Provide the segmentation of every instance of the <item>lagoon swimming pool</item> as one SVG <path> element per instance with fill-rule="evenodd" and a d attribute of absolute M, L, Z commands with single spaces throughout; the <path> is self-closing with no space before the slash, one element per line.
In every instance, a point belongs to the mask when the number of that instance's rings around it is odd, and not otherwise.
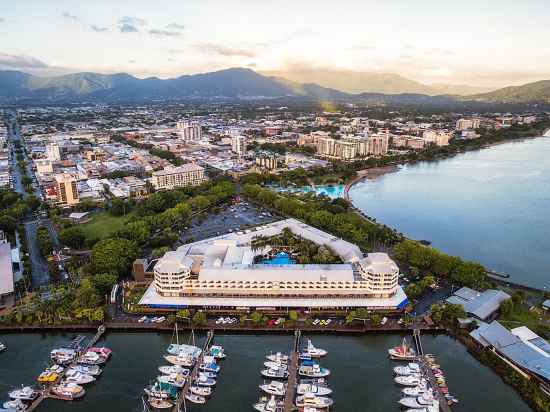
<path fill-rule="evenodd" d="M 283 265 L 294 264 L 297 262 L 293 259 L 285 252 L 279 252 L 273 257 L 269 259 L 265 259 L 261 261 L 262 264 L 271 265 Z"/>

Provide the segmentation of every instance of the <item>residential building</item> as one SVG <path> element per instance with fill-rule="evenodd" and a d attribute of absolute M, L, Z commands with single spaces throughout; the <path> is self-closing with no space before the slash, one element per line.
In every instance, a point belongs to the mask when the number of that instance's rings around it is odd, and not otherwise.
<path fill-rule="evenodd" d="M 46 150 L 47 158 L 51 161 L 60 161 L 61 159 L 61 152 L 60 148 L 58 144 L 49 144 L 46 146 Z"/>
<path fill-rule="evenodd" d="M 432 143 L 438 146 L 445 146 L 449 145 L 449 141 L 453 136 L 453 134 L 448 132 L 437 130 L 425 130 L 422 137 L 424 141 L 429 144 Z"/>
<path fill-rule="evenodd" d="M 256 156 L 255 161 L 256 165 L 263 169 L 271 170 L 275 170 L 277 167 L 277 159 L 275 155 L 271 154 L 262 153 L 257 155 Z"/>
<path fill-rule="evenodd" d="M 477 118 L 460 118 L 456 123 L 456 130 L 460 131 L 477 129 L 480 128 L 481 124 L 481 119 Z"/>
<path fill-rule="evenodd" d="M 70 174 L 65 173 L 55 175 L 56 188 L 57 198 L 58 203 L 69 206 L 74 205 L 79 203 L 79 197 L 76 180 L 74 176 Z"/>
<path fill-rule="evenodd" d="M 197 122 L 178 121 L 176 125 L 176 129 L 180 135 L 182 140 L 187 141 L 196 141 L 201 140 L 202 136 L 202 130 L 201 125 Z"/>
<path fill-rule="evenodd" d="M 5 300 L 14 293 L 14 281 L 12 259 L 12 251 L 9 243 L 6 239 L 1 239 L 0 242 L 0 308 L 5 305 Z"/>
<path fill-rule="evenodd" d="M 246 140 L 245 136 L 241 135 L 236 135 L 231 137 L 231 143 L 232 151 L 238 155 L 240 157 L 244 157 L 246 153 Z"/>
<path fill-rule="evenodd" d="M 188 163 L 179 167 L 167 169 L 160 171 L 153 172 L 151 181 L 155 189 L 159 190 L 164 189 L 172 189 L 176 187 L 192 186 L 199 185 L 205 181 L 204 168 L 194 163 Z"/>

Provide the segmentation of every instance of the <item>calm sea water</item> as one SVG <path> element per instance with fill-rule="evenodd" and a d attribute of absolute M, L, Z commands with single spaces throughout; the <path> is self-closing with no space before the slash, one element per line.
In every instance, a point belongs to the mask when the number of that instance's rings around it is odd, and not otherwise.
<path fill-rule="evenodd" d="M 373 181 L 362 181 L 349 190 L 353 203 L 367 214 L 413 238 L 429 240 L 436 247 L 448 253 L 480 262 L 490 269 L 511 274 L 513 281 L 542 288 L 550 286 L 550 137 L 540 138 L 503 144 L 479 151 L 462 154 L 450 159 L 405 166 L 397 172 L 385 175 Z"/>
<path fill-rule="evenodd" d="M 320 363 L 332 371 L 329 380 L 335 402 L 334 412 L 384 412 L 400 410 L 396 402 L 400 399 L 400 388 L 393 383 L 392 363 L 387 357 L 387 349 L 400 343 L 403 336 L 375 334 L 362 336 L 340 336 L 312 335 L 314 344 L 330 352 Z M 74 402 L 46 400 L 38 410 L 53 412 L 104 412 L 117 411 L 142 412 L 140 397 L 144 386 L 157 376 L 157 367 L 165 363 L 161 358 L 170 340 L 170 335 L 135 333 L 110 333 L 99 343 L 111 347 L 115 352 L 98 381 L 86 386 L 87 393 L 84 399 Z M 288 351 L 292 345 L 293 335 L 216 335 L 215 340 L 226 348 L 229 357 L 222 362 L 222 367 L 213 396 L 205 406 L 189 405 L 187 411 L 230 412 L 253 411 L 251 406 L 259 397 L 258 385 L 262 382 L 260 372 L 265 355 L 271 351 Z M 462 345 L 445 335 L 433 336 L 423 336 L 425 350 L 436 355 L 446 374 L 451 392 L 462 401 L 452 409 L 456 412 L 483 412 L 497 410 L 501 412 L 525 412 L 530 410 L 514 391 L 503 383 L 498 376 L 471 357 Z M 0 334 L 0 341 L 7 343 L 8 351 L 0 355 L 0 400 L 6 400 L 8 389 L 23 383 L 30 385 L 45 366 L 50 350 L 70 340 L 73 335 L 49 334 Z"/>

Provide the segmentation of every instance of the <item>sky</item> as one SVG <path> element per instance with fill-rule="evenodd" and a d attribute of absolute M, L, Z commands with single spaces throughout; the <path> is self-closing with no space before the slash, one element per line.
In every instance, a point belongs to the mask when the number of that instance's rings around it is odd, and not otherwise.
<path fill-rule="evenodd" d="M 0 69 L 19 70 L 38 75 L 53 75 L 84 71 L 107 73 L 126 72 L 139 77 L 155 76 L 165 78 L 235 67 L 246 67 L 259 71 L 306 69 L 330 69 L 394 73 L 429 84 L 442 83 L 490 87 L 501 87 L 550 78 L 550 1 L 544 0 L 270 0 L 0 0 Z"/>

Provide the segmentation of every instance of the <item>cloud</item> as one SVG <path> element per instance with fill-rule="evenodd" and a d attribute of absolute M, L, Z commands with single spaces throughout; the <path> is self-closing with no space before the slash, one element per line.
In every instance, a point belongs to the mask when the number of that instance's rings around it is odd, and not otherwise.
<path fill-rule="evenodd" d="M 361 51 L 370 50 L 375 50 L 376 48 L 376 46 L 368 45 L 358 45 L 353 47 L 354 50 L 363 50 Z"/>
<path fill-rule="evenodd" d="M 61 15 L 65 18 L 70 20 L 77 21 L 78 19 L 78 17 L 68 12 L 65 12 Z"/>
<path fill-rule="evenodd" d="M 31 69 L 46 68 L 49 66 L 42 61 L 33 57 L 22 55 L 13 55 L 2 53 L 0 53 L 0 67 L 6 69 Z"/>
<path fill-rule="evenodd" d="M 129 24 L 122 24 L 120 27 L 120 32 L 125 33 L 132 33 L 140 31 L 134 26 Z"/>
<path fill-rule="evenodd" d="M 106 27 L 101 27 L 94 24 L 92 24 L 91 26 L 90 24 L 90 29 L 94 31 L 95 32 L 104 32 L 110 30 Z"/>
<path fill-rule="evenodd" d="M 240 56 L 253 58 L 257 55 L 254 51 L 230 47 L 225 46 L 211 43 L 199 43 L 192 46 L 199 51 L 204 53 L 215 54 L 227 57 Z"/>
<path fill-rule="evenodd" d="M 149 29 L 149 34 L 156 36 L 167 37 L 175 37 L 180 36 L 183 34 L 178 31 L 168 30 L 151 29 L 150 31 Z"/>
<path fill-rule="evenodd" d="M 173 54 L 180 54 L 185 52 L 185 50 L 181 49 L 168 49 L 168 53 Z"/>
<path fill-rule="evenodd" d="M 5 19 L 0 17 L 0 23 L 6 22 L 5 21 Z"/>
<path fill-rule="evenodd" d="M 142 26 L 146 25 L 146 21 L 143 19 L 136 17 L 128 16 L 124 16 L 119 19 L 119 23 L 120 25 L 124 25 L 126 24 L 132 26 Z"/>
<path fill-rule="evenodd" d="M 255 68 L 258 66 L 256 63 L 252 62 L 245 65 L 247 66 L 244 67 Z"/>
<path fill-rule="evenodd" d="M 177 30 L 181 30 L 180 31 L 185 29 L 185 26 L 181 24 L 175 23 L 176 22 L 172 23 L 171 23 L 166 26 L 167 29 Z"/>

